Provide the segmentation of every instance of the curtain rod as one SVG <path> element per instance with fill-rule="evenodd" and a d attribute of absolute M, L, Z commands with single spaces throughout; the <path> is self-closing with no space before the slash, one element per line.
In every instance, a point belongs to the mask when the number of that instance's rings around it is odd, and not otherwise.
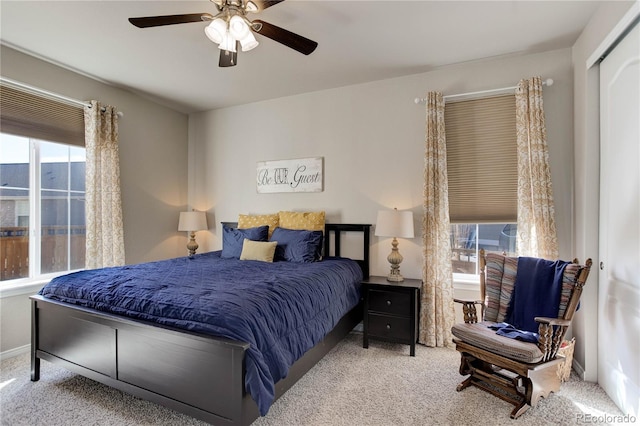
<path fill-rule="evenodd" d="M 78 107 L 91 107 L 90 103 L 78 100 L 55 93 L 11 79 L 1 76 L 0 77 L 0 82 L 10 87 L 25 91 L 29 93 L 35 94 L 73 106 Z M 121 111 L 117 111 L 118 117 L 123 117 L 124 115 Z M 103 107 L 102 109 L 103 113 L 105 110 Z"/>
<path fill-rule="evenodd" d="M 449 100 L 457 98 L 472 97 L 479 95 L 497 94 L 502 92 L 506 92 L 514 90 L 518 87 L 516 86 L 501 88 L 472 92 L 457 94 L 443 96 L 444 100 Z M 542 86 L 551 86 L 554 82 L 552 78 L 548 78 L 542 82 Z M 416 97 L 414 100 L 414 104 L 423 104 L 426 102 L 426 98 L 420 98 Z"/>

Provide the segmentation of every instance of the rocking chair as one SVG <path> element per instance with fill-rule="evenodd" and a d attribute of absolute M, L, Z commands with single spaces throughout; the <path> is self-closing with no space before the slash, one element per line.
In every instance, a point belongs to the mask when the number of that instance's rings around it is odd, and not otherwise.
<path fill-rule="evenodd" d="M 484 390 L 514 405 L 510 418 L 515 419 L 531 407 L 535 407 L 541 398 L 559 390 L 561 381 L 558 375 L 558 365 L 565 359 L 558 352 L 577 306 L 592 263 L 589 258 L 583 266 L 576 261 L 562 264 L 553 277 L 555 284 L 538 283 L 531 277 L 540 276 L 519 261 L 550 262 L 539 259 L 509 257 L 480 250 L 480 266 L 481 300 L 475 301 L 453 300 L 463 304 L 464 323 L 456 324 L 452 329 L 457 350 L 461 353 L 460 375 L 470 375 L 456 387 L 458 392 L 472 385 Z M 533 288 L 538 292 L 543 289 L 558 289 L 556 297 L 557 315 L 549 314 L 549 303 L 543 298 L 544 312 L 541 316 L 537 313 L 530 319 L 531 323 L 538 326 L 537 333 L 515 330 L 504 322 L 513 318 L 516 300 L 515 293 L 519 293 L 520 297 L 529 297 L 524 304 L 520 301 L 519 314 L 539 308 L 531 308 L 530 297 Z M 476 305 L 480 305 L 482 322 L 478 322 Z M 521 276 L 516 275 L 520 264 Z"/>

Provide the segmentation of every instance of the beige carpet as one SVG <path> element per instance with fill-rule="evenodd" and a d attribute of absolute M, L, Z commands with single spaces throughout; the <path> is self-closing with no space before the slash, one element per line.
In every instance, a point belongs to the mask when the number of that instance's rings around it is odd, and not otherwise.
<path fill-rule="evenodd" d="M 597 384 L 578 381 L 574 376 L 560 390 L 515 421 L 509 419 L 511 405 L 476 388 L 470 388 L 458 393 L 455 388 L 462 378 L 458 373 L 459 355 L 455 350 L 417 346 L 416 358 L 408 356 L 408 346 L 372 341 L 368 350 L 361 347 L 361 334 L 353 332 L 278 401 L 273 405 L 268 415 L 255 421 L 253 426 L 355 425 L 513 425 L 593 424 L 594 420 L 605 420 L 622 414 Z M 43 360 L 40 382 L 29 382 L 29 357 L 24 355 L 1 362 L 0 405 L 2 425 L 205 425 L 195 419 L 128 395 L 71 373 Z"/>

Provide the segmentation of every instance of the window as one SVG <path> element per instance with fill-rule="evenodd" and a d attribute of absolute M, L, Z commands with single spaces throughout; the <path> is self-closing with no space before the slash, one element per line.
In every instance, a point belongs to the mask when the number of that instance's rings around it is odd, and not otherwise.
<path fill-rule="evenodd" d="M 516 236 L 517 226 L 515 223 L 503 224 L 451 224 L 452 269 L 454 274 L 479 274 L 477 261 L 480 249 L 483 249 L 488 252 L 506 253 L 508 255 L 515 255 L 516 251 Z"/>
<path fill-rule="evenodd" d="M 480 249 L 515 254 L 517 211 L 517 165 L 515 95 L 511 94 L 486 98 L 447 103 L 445 107 L 445 121 L 447 148 L 447 164 L 451 229 L 452 262 L 453 272 L 457 274 L 475 274 L 479 273 L 477 260 Z"/>
<path fill-rule="evenodd" d="M 43 275 L 83 268 L 85 261 L 85 219 L 84 206 L 85 194 L 85 151 L 83 147 L 74 146 L 0 133 L 0 150 L 2 159 L 0 163 L 0 218 L 1 270 L 0 281 L 39 277 Z"/>
<path fill-rule="evenodd" d="M 84 214 L 85 192 L 84 175 L 85 161 L 83 108 L 65 98 L 0 76 L 0 194 L 0 283 L 29 281 L 53 274 L 85 267 L 85 218 Z"/>

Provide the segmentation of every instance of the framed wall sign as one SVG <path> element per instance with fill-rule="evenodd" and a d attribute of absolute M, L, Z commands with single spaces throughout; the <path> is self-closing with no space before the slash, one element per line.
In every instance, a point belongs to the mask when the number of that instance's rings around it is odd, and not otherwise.
<path fill-rule="evenodd" d="M 257 162 L 257 193 L 302 192 L 323 192 L 323 157 L 310 158 L 283 160 Z"/>

